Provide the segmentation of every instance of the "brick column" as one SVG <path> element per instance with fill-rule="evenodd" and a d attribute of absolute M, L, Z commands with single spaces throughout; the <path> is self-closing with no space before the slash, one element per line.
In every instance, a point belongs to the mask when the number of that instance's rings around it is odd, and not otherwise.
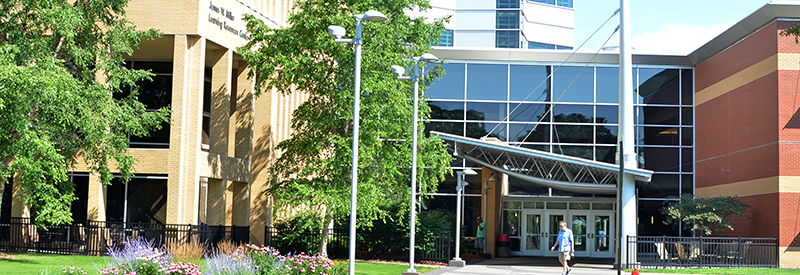
<path fill-rule="evenodd" d="M 250 242 L 256 244 L 266 244 L 264 230 L 266 226 L 272 226 L 272 208 L 273 202 L 272 198 L 262 193 L 269 185 L 272 178 L 267 169 L 274 161 L 276 157 L 274 151 L 275 143 L 274 134 L 276 130 L 273 127 L 274 113 L 273 104 L 276 100 L 277 95 L 277 91 L 264 91 L 261 96 L 253 99 L 253 122 L 251 167 L 252 173 L 250 192 Z M 251 89 L 253 84 L 249 82 L 244 82 L 246 72 L 241 70 L 238 87 L 243 90 L 244 83 L 247 83 L 247 87 Z"/>
<path fill-rule="evenodd" d="M 173 65 L 172 124 L 170 135 L 169 177 L 167 197 L 167 223 L 174 224 L 197 224 L 197 201 L 199 194 L 199 175 L 197 169 L 197 159 L 200 152 L 200 132 L 202 128 L 202 103 L 204 83 L 206 40 L 199 36 L 179 34 L 174 36 Z"/>
<path fill-rule="evenodd" d="M 500 177 L 499 173 L 487 167 L 482 167 L 481 173 L 482 183 L 482 189 L 481 193 L 482 197 L 482 201 L 485 205 L 486 209 L 484 220 L 487 224 L 486 233 L 486 247 L 485 252 L 496 256 L 495 249 L 496 237 L 500 231 L 501 216 L 497 213 L 502 210 L 500 207 L 500 197 L 502 194 L 502 183 L 499 179 Z"/>
<path fill-rule="evenodd" d="M 89 178 L 88 192 L 87 205 L 87 219 L 89 220 L 106 221 L 107 197 L 107 192 L 105 187 L 102 183 L 99 174 L 94 173 L 90 173 Z"/>

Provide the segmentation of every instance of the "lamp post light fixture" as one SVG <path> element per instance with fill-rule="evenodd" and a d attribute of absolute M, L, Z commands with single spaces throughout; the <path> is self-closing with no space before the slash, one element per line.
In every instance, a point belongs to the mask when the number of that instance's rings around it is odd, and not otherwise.
<path fill-rule="evenodd" d="M 356 21 L 356 31 L 355 38 L 351 39 L 340 39 L 345 35 L 346 31 L 343 27 L 332 25 L 328 27 L 328 33 L 336 38 L 335 43 L 351 43 L 355 44 L 355 67 L 353 121 L 353 139 L 351 181 L 351 194 L 349 256 L 349 274 L 354 275 L 355 250 L 356 244 L 355 240 L 356 226 L 357 181 L 358 157 L 358 149 L 360 114 L 360 83 L 361 67 L 362 21 L 382 22 L 389 19 L 379 11 L 370 10 L 366 12 L 367 13 L 355 15 Z"/>
<path fill-rule="evenodd" d="M 415 249 L 416 209 L 416 185 L 417 163 L 418 117 L 419 80 L 421 76 L 419 62 L 425 62 L 434 63 L 439 62 L 439 58 L 432 54 L 427 53 L 420 56 L 411 58 L 414 64 L 414 72 L 412 76 L 404 76 L 405 69 L 397 65 L 392 65 L 391 68 L 394 73 L 398 74 L 398 79 L 409 80 L 414 80 L 413 111 L 412 161 L 411 176 L 411 194 L 410 217 L 410 234 L 409 257 L 409 268 L 405 274 L 417 272 L 414 268 Z"/>
<path fill-rule="evenodd" d="M 463 267 L 466 263 L 460 257 L 460 239 L 462 215 L 461 211 L 462 207 L 462 200 L 463 188 L 470 184 L 464 179 L 465 175 L 477 175 L 477 172 L 471 169 L 466 169 L 462 171 L 457 171 L 457 183 L 456 190 L 457 194 L 456 229 L 456 233 L 455 254 L 454 258 L 450 261 L 449 266 L 454 266 Z"/>

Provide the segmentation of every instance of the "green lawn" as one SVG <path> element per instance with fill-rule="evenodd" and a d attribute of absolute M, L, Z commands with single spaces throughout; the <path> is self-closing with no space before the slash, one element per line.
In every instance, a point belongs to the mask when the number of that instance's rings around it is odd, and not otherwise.
<path fill-rule="evenodd" d="M 95 275 L 99 274 L 96 267 L 106 267 L 106 257 L 63 255 L 14 253 L 8 258 L 0 257 L 0 274 L 8 274 L 31 275 L 48 274 L 46 275 L 60 274 L 63 267 L 73 266 L 81 268 L 91 275 Z M 365 262 L 355 262 L 355 274 L 364 275 L 379 275 L 390 274 L 394 275 L 399 274 L 407 270 L 408 264 L 377 263 Z M 428 272 L 437 269 L 423 266 L 415 266 L 416 270 L 422 273 Z"/>
<path fill-rule="evenodd" d="M 665 269 L 643 270 L 639 270 L 640 273 L 668 273 L 691 274 L 704 274 L 735 275 L 741 274 L 752 275 L 790 274 L 800 274 L 800 269 L 772 268 L 711 268 L 713 269 L 705 268 L 703 269 Z M 626 272 L 630 272 L 633 270 L 629 270 Z"/>

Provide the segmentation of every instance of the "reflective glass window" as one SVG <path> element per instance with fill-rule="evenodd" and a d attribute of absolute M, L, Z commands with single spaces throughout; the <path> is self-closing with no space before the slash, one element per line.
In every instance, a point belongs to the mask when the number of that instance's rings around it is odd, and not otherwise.
<path fill-rule="evenodd" d="M 553 102 L 594 102 L 594 67 L 572 66 L 554 67 L 553 80 Z"/>
<path fill-rule="evenodd" d="M 506 125 L 501 123 L 498 127 L 498 123 L 466 123 L 466 136 L 473 138 L 481 138 L 485 136 L 494 137 L 498 138 L 501 141 L 506 142 Z"/>
<path fill-rule="evenodd" d="M 608 146 L 597 146 L 595 149 L 595 160 L 612 164 L 615 164 L 616 149 L 618 149 L 616 147 Z"/>
<path fill-rule="evenodd" d="M 669 104 L 678 105 L 680 96 L 679 73 L 679 69 L 661 69 L 641 68 L 638 70 L 639 76 L 639 85 L 637 91 L 640 103 L 649 104 Z"/>
<path fill-rule="evenodd" d="M 612 126 L 596 125 L 596 144 L 616 144 L 618 136 L 618 126 Z"/>
<path fill-rule="evenodd" d="M 507 100 L 507 95 L 508 65 L 478 64 L 468 64 L 467 69 L 470 76 L 467 81 L 467 99 L 472 100 Z"/>
<path fill-rule="evenodd" d="M 619 106 L 598 105 L 594 108 L 596 108 L 596 112 L 595 123 L 612 124 L 618 124 L 619 114 Z"/>
<path fill-rule="evenodd" d="M 681 145 L 684 146 L 689 146 L 693 145 L 693 128 L 686 127 L 682 127 L 681 130 Z"/>
<path fill-rule="evenodd" d="M 464 133 L 464 122 L 438 122 L 434 121 L 432 122 L 427 122 L 425 125 L 425 133 L 428 134 L 432 131 L 436 131 L 446 133 L 462 136 Z"/>
<path fill-rule="evenodd" d="M 520 147 L 535 150 L 546 152 L 550 152 L 550 145 L 545 145 L 527 144 L 522 144 L 518 146 Z"/>
<path fill-rule="evenodd" d="M 693 170 L 693 164 L 694 158 L 693 153 L 693 149 L 689 148 L 683 148 L 685 149 L 681 149 L 681 172 L 692 172 Z"/>
<path fill-rule="evenodd" d="M 678 172 L 679 162 L 680 162 L 679 153 L 680 148 L 651 147 L 641 147 L 640 151 L 644 157 L 644 169 L 660 172 Z"/>
<path fill-rule="evenodd" d="M 683 105 L 692 106 L 694 101 L 693 100 L 694 92 L 693 87 L 693 70 L 689 69 L 690 70 L 682 70 L 681 77 L 681 104 Z"/>
<path fill-rule="evenodd" d="M 553 125 L 553 142 L 558 143 L 582 143 L 589 144 L 593 143 L 594 129 L 593 125 Z"/>
<path fill-rule="evenodd" d="M 510 74 L 510 87 L 509 92 L 510 100 L 517 101 L 535 101 L 542 102 L 550 100 L 550 82 L 547 77 L 550 73 L 550 66 L 513 65 L 509 66 Z"/>
<path fill-rule="evenodd" d="M 496 5 L 497 8 L 519 8 L 519 5 L 520 1 L 518 0 L 497 0 Z"/>
<path fill-rule="evenodd" d="M 464 103 L 462 102 L 433 101 L 428 101 L 428 104 L 431 110 L 431 119 L 459 120 L 464 120 Z"/>
<path fill-rule="evenodd" d="M 670 107 L 648 106 L 636 106 L 636 115 L 635 113 L 636 119 L 635 120 L 636 124 L 659 125 L 679 125 L 679 117 L 680 107 Z"/>
<path fill-rule="evenodd" d="M 477 120 L 498 121 L 505 120 L 506 116 L 506 103 L 499 103 L 477 102 L 466 102 L 467 114 L 467 120 Z"/>
<path fill-rule="evenodd" d="M 542 3 L 546 4 L 555 5 L 556 1 L 557 0 L 531 0 L 534 2 Z"/>
<path fill-rule="evenodd" d="M 565 155 L 577 157 L 589 160 L 594 160 L 593 153 L 593 146 L 586 146 L 564 145 L 555 145 L 554 148 L 554 152 L 559 153 Z"/>
<path fill-rule="evenodd" d="M 520 15 L 519 10 L 496 10 L 496 29 L 519 29 Z"/>
<path fill-rule="evenodd" d="M 535 122 L 549 122 L 549 114 L 547 111 L 550 105 L 548 104 L 514 103 L 510 103 L 509 107 L 510 111 L 509 118 L 510 116 L 510 121 Z"/>
<path fill-rule="evenodd" d="M 643 133 L 641 137 L 644 145 L 679 145 L 679 127 L 660 127 L 640 126 L 636 126 L 637 130 Z"/>
<path fill-rule="evenodd" d="M 438 80 L 433 82 L 426 91 L 425 96 L 432 99 L 464 99 L 465 77 L 465 64 L 457 63 L 441 64 L 446 73 Z"/>
<path fill-rule="evenodd" d="M 549 189 L 545 187 L 512 177 L 508 177 L 508 189 L 509 195 L 519 195 L 544 196 L 549 195 Z M 544 202 L 531 203 L 533 202 L 525 202 L 524 207 L 528 209 L 544 209 Z"/>
<path fill-rule="evenodd" d="M 519 40 L 519 31 L 515 30 L 513 31 L 496 31 L 496 48 L 519 48 L 520 41 Z"/>
<path fill-rule="evenodd" d="M 439 37 L 439 41 L 438 46 L 443 46 L 452 47 L 453 43 L 454 31 L 452 30 L 445 29 L 441 35 Z"/>
<path fill-rule="evenodd" d="M 678 228 L 672 226 L 668 226 L 663 223 L 666 220 L 663 214 L 661 214 L 660 210 L 664 205 L 664 200 L 640 200 L 638 203 L 638 228 L 639 232 L 645 232 L 649 236 L 678 236 L 680 233 Z"/>
<path fill-rule="evenodd" d="M 509 142 L 550 142 L 550 125 L 546 124 L 519 124 L 513 123 L 509 125 Z"/>
<path fill-rule="evenodd" d="M 594 115 L 593 116 L 594 109 L 592 105 L 574 105 L 560 104 L 553 106 L 553 118 L 554 122 L 563 122 L 586 123 L 592 123 Z"/>
<path fill-rule="evenodd" d="M 557 0 L 557 5 L 559 6 L 571 8 L 573 7 L 573 0 Z"/>
<path fill-rule="evenodd" d="M 693 108 L 691 107 L 681 107 L 681 125 L 691 126 L 693 123 Z"/>
<path fill-rule="evenodd" d="M 556 45 L 552 44 L 542 43 L 529 41 L 528 44 L 528 49 L 556 49 Z"/>
<path fill-rule="evenodd" d="M 674 174 L 653 174 L 651 182 L 639 188 L 639 196 L 649 198 L 665 198 L 669 196 L 678 196 L 680 192 L 680 175 Z"/>
<path fill-rule="evenodd" d="M 613 67 L 596 67 L 596 94 L 598 103 L 619 103 L 619 68 Z"/>
<path fill-rule="evenodd" d="M 684 194 L 694 194 L 694 190 L 693 177 L 691 174 L 685 174 L 681 175 L 681 193 Z"/>

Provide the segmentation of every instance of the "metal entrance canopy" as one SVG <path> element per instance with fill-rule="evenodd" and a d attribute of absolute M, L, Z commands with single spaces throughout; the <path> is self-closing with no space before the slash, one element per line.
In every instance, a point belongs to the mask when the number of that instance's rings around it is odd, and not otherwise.
<path fill-rule="evenodd" d="M 512 146 L 502 143 L 471 138 L 439 132 L 431 131 L 432 135 L 438 136 L 447 142 L 449 150 L 455 155 L 519 179 L 539 185 L 567 191 L 582 193 L 611 194 L 617 194 L 617 178 L 619 174 L 619 166 L 612 164 L 575 157 Z M 653 171 L 635 168 L 626 168 L 624 173 L 633 175 L 637 183 L 648 183 L 651 179 Z"/>

